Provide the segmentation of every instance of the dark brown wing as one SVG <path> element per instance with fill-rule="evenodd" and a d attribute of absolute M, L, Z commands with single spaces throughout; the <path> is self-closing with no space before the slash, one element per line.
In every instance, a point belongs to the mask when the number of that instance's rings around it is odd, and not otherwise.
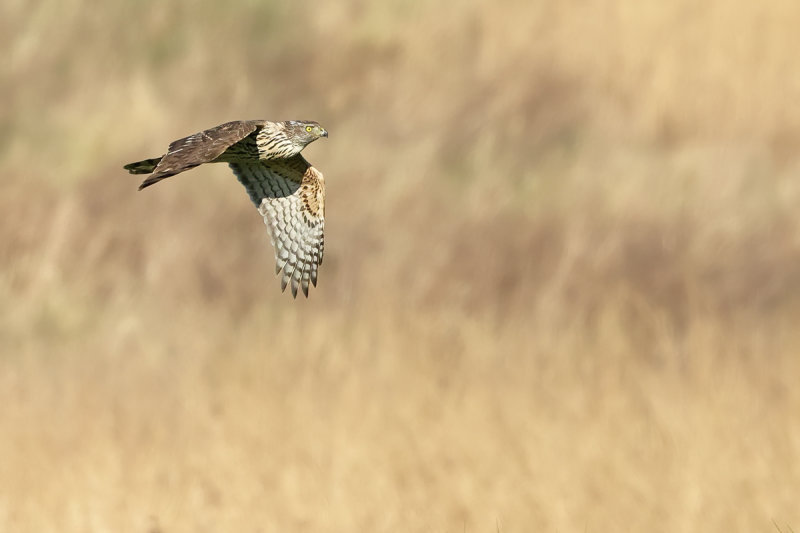
<path fill-rule="evenodd" d="M 161 159 L 150 176 L 139 186 L 140 190 L 153 184 L 163 179 L 193 168 L 202 164 L 213 161 L 234 144 L 240 141 L 264 125 L 266 121 L 253 120 L 251 121 L 232 121 L 172 142 L 167 152 Z"/>

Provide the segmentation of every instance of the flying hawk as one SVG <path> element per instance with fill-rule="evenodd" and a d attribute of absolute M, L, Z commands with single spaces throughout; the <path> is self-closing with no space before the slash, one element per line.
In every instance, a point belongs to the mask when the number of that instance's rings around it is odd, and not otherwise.
<path fill-rule="evenodd" d="M 264 219 L 275 251 L 276 263 L 276 274 L 281 274 L 282 292 L 289 284 L 294 298 L 299 286 L 308 297 L 309 280 L 316 287 L 318 266 L 322 263 L 324 243 L 323 235 L 325 186 L 322 173 L 309 164 L 300 154 L 304 147 L 319 138 L 328 136 L 328 132 L 315 121 L 295 121 L 273 122 L 262 120 L 229 122 L 172 142 L 165 155 L 128 164 L 123 167 L 133 174 L 152 174 L 140 184 L 139 191 L 164 179 L 206 163 L 224 162 L 228 164 L 245 188 Z"/>

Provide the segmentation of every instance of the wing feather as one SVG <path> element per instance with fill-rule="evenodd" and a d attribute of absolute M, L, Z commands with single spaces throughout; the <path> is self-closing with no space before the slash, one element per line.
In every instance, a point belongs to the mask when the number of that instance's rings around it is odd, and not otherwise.
<path fill-rule="evenodd" d="M 167 152 L 158 163 L 153 172 L 140 186 L 140 190 L 166 178 L 216 159 L 231 146 L 242 140 L 264 125 L 266 121 L 253 120 L 249 121 L 233 121 L 202 131 L 172 142 L 169 147 Z"/>
<path fill-rule="evenodd" d="M 295 298 L 299 289 L 308 297 L 309 282 L 316 287 L 318 267 L 322 261 L 324 242 L 324 197 L 325 193 L 323 175 L 298 154 L 292 158 L 263 161 L 240 161 L 228 163 L 264 218 L 275 251 L 276 274 L 281 274 L 281 286 L 284 291 L 288 285 Z"/>

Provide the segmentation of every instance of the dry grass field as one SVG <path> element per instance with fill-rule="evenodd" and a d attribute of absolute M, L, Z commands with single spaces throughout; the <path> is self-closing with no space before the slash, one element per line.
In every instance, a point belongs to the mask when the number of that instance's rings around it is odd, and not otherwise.
<path fill-rule="evenodd" d="M 0 532 L 156 533 L 205 532 L 775 532 L 800 528 L 800 5 L 796 0 L 557 1 L 343 2 L 4 0 L 0 5 L 0 437 Z M 326 257 L 318 287 L 306 301 L 280 293 L 266 230 L 235 179 L 223 165 L 202 167 L 141 192 L 121 164 L 160 153 L 172 139 L 235 118 L 316 119 L 331 133 L 304 153 L 327 177 Z"/>

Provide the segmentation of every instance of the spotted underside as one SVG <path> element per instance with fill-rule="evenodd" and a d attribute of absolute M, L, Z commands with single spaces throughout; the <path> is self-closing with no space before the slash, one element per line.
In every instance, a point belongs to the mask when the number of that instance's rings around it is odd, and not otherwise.
<path fill-rule="evenodd" d="M 298 286 L 307 297 L 310 283 L 316 286 L 318 266 L 322 263 L 324 244 L 324 183 L 322 175 L 299 154 L 291 158 L 266 161 L 240 161 L 228 163 L 231 168 L 245 188 L 264 219 L 275 251 L 276 273 L 281 274 L 281 286 L 283 290 L 289 285 L 293 296 L 297 296 Z"/>

